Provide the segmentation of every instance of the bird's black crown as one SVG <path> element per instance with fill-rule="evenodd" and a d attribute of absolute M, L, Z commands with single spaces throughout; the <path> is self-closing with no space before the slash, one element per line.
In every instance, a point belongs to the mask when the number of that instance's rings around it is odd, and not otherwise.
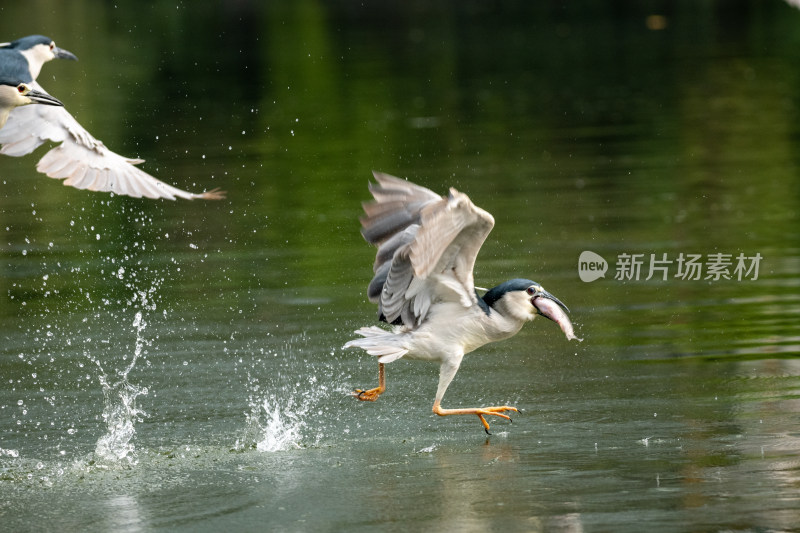
<path fill-rule="evenodd" d="M 524 291 L 529 287 L 537 284 L 533 281 L 528 279 L 517 278 L 505 282 L 489 290 L 483 297 L 483 302 L 490 308 L 508 292 L 519 291 Z"/>

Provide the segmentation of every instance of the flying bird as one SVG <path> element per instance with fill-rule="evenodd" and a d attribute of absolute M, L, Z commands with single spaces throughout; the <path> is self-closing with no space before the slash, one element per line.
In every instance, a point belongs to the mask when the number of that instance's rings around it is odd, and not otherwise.
<path fill-rule="evenodd" d="M 135 167 L 144 160 L 124 157 L 110 150 L 78 123 L 76 119 L 62 107 L 42 106 L 26 106 L 11 110 L 5 125 L 0 131 L 0 153 L 16 157 L 27 155 L 47 141 L 58 143 L 56 147 L 48 151 L 37 164 L 37 170 L 52 178 L 65 179 L 64 184 L 78 188 L 137 197 L 176 199 L 223 199 L 225 192 L 215 189 L 202 193 L 192 193 L 169 185 Z M 49 37 L 33 35 L 0 45 L 0 71 L 10 77 L 18 78 L 39 93 L 48 94 L 36 81 L 44 63 L 54 59 L 78 60 L 74 54 L 58 47 Z"/>
<path fill-rule="evenodd" d="M 443 396 L 458 370 L 464 355 L 488 343 L 505 339 L 517 334 L 525 323 L 541 315 L 556 322 L 569 340 L 576 339 L 566 306 L 536 282 L 526 279 L 513 279 L 490 289 L 481 297 L 474 286 L 473 269 L 478 252 L 494 225 L 493 216 L 472 203 L 468 196 L 451 188 L 448 196 L 442 197 L 428 189 L 386 174 L 373 172 L 376 182 L 368 187 L 375 201 L 363 204 L 365 215 L 361 217 L 362 236 L 378 248 L 373 268 L 374 276 L 368 287 L 368 300 L 378 304 L 378 319 L 395 327 L 390 330 L 375 326 L 359 328 L 356 333 L 362 337 L 345 343 L 344 348 L 358 347 L 379 359 L 379 386 L 368 390 L 356 389 L 352 394 L 360 401 L 375 401 L 386 390 L 384 365 L 401 358 L 430 361 L 440 364 L 439 381 L 432 412 L 440 416 L 469 414 L 478 416 L 487 434 L 490 428 L 485 416 L 494 416 L 512 420 L 506 413 L 519 411 L 514 407 L 505 405 L 484 407 L 447 409 L 441 407 Z"/>
<path fill-rule="evenodd" d="M 23 82 L 18 78 L 8 77 L 0 68 L 0 131 L 6 123 L 9 115 L 11 111 L 19 107 L 34 104 L 41 104 L 55 106 L 63 106 L 61 102 L 48 94 L 35 90 L 29 85 Z"/>

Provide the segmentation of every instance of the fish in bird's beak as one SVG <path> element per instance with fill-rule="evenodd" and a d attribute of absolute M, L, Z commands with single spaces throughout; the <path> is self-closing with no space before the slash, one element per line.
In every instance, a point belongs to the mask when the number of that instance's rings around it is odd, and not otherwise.
<path fill-rule="evenodd" d="M 52 51 L 56 59 L 66 59 L 75 61 L 79 61 L 78 60 L 77 56 L 67 50 L 60 48 L 56 46 Z"/>
<path fill-rule="evenodd" d="M 531 299 L 531 303 L 537 310 L 539 314 L 557 323 L 569 341 L 575 339 L 580 342 L 583 340 L 575 336 L 573 326 L 567 315 L 569 309 L 558 299 L 550 293 L 539 287 L 534 292 Z"/>
<path fill-rule="evenodd" d="M 39 91 L 35 90 L 31 90 L 24 95 L 33 101 L 33 103 L 48 105 L 59 106 L 63 107 L 63 103 L 54 97 L 46 93 Z"/>

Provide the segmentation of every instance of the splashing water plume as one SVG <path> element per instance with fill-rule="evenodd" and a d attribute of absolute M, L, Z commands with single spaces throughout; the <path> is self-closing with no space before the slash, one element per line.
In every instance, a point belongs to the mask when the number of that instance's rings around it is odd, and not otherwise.
<path fill-rule="evenodd" d="M 235 450 L 254 449 L 260 452 L 277 452 L 317 445 L 324 435 L 324 426 L 314 422 L 314 418 L 324 416 L 328 410 L 330 391 L 323 383 L 331 381 L 330 374 L 321 382 L 313 369 L 307 365 L 304 350 L 307 340 L 304 334 L 292 338 L 271 355 L 280 359 L 286 372 L 275 372 L 260 379 L 262 369 L 254 368 L 254 373 L 248 373 L 248 380 L 251 393 L 248 400 L 249 412 L 245 413 L 245 426 L 242 436 L 236 440 Z M 298 365 L 302 366 L 303 380 L 297 380 Z M 266 385 L 260 383 L 261 379 L 270 379 Z"/>
<path fill-rule="evenodd" d="M 256 445 L 256 449 L 261 452 L 274 452 L 300 448 L 301 432 L 304 425 L 303 418 L 306 413 L 305 409 L 294 410 L 291 401 L 282 412 L 281 407 L 274 399 L 264 399 L 261 405 L 264 417 L 262 423 L 260 417 L 249 422 L 255 422 L 261 428 L 261 438 Z"/>
<path fill-rule="evenodd" d="M 250 398 L 250 412 L 245 414 L 246 424 L 243 437 L 236 441 L 235 448 L 239 450 L 253 447 L 260 452 L 275 452 L 303 448 L 303 433 L 307 426 L 306 419 L 312 407 L 307 398 L 298 403 L 293 396 L 285 396 L 279 393 L 258 400 Z"/>
<path fill-rule="evenodd" d="M 135 465 L 139 462 L 132 440 L 135 435 L 134 422 L 141 422 L 146 413 L 135 406 L 137 396 L 148 394 L 148 389 L 131 384 L 128 380 L 128 375 L 142 354 L 145 341 L 143 334 L 146 325 L 141 311 L 137 311 L 133 324 L 136 329 L 136 341 L 133 358 L 125 369 L 116 373 L 120 379 L 112 383 L 98 360 L 93 360 L 100 370 L 100 381 L 104 396 L 103 418 L 109 432 L 98 439 L 95 450 L 95 459 L 103 463 Z M 155 309 L 155 304 L 148 304 L 147 293 L 139 291 L 142 306 L 151 310 Z"/>

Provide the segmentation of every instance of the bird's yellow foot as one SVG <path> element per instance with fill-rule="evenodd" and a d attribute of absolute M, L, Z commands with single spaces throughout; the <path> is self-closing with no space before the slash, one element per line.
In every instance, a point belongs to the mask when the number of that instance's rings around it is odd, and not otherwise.
<path fill-rule="evenodd" d="M 357 399 L 361 401 L 376 401 L 380 395 L 385 391 L 385 387 L 378 387 L 371 389 L 367 390 L 355 389 L 351 394 Z"/>
<path fill-rule="evenodd" d="M 385 378 L 385 371 L 384 364 L 379 363 L 379 386 L 375 388 L 367 390 L 356 389 L 351 394 L 360 401 L 376 401 L 381 394 L 386 391 Z"/>
<path fill-rule="evenodd" d="M 489 431 L 490 427 L 487 421 L 485 420 L 484 415 L 491 415 L 500 417 L 508 420 L 513 423 L 513 421 L 509 415 L 503 414 L 504 411 L 510 411 L 519 412 L 517 408 L 509 406 L 495 406 L 491 407 L 478 408 L 476 413 L 484 427 L 485 431 L 488 435 L 492 435 Z"/>
<path fill-rule="evenodd" d="M 509 411 L 520 412 L 517 408 L 509 406 L 496 406 L 477 408 L 445 409 L 441 407 L 438 400 L 434 403 L 433 412 L 438 415 L 442 416 L 457 415 L 474 414 L 478 416 L 487 434 L 491 435 L 489 430 L 490 426 L 484 417 L 489 415 L 496 416 L 512 421 L 510 416 L 502 413 Z"/>

